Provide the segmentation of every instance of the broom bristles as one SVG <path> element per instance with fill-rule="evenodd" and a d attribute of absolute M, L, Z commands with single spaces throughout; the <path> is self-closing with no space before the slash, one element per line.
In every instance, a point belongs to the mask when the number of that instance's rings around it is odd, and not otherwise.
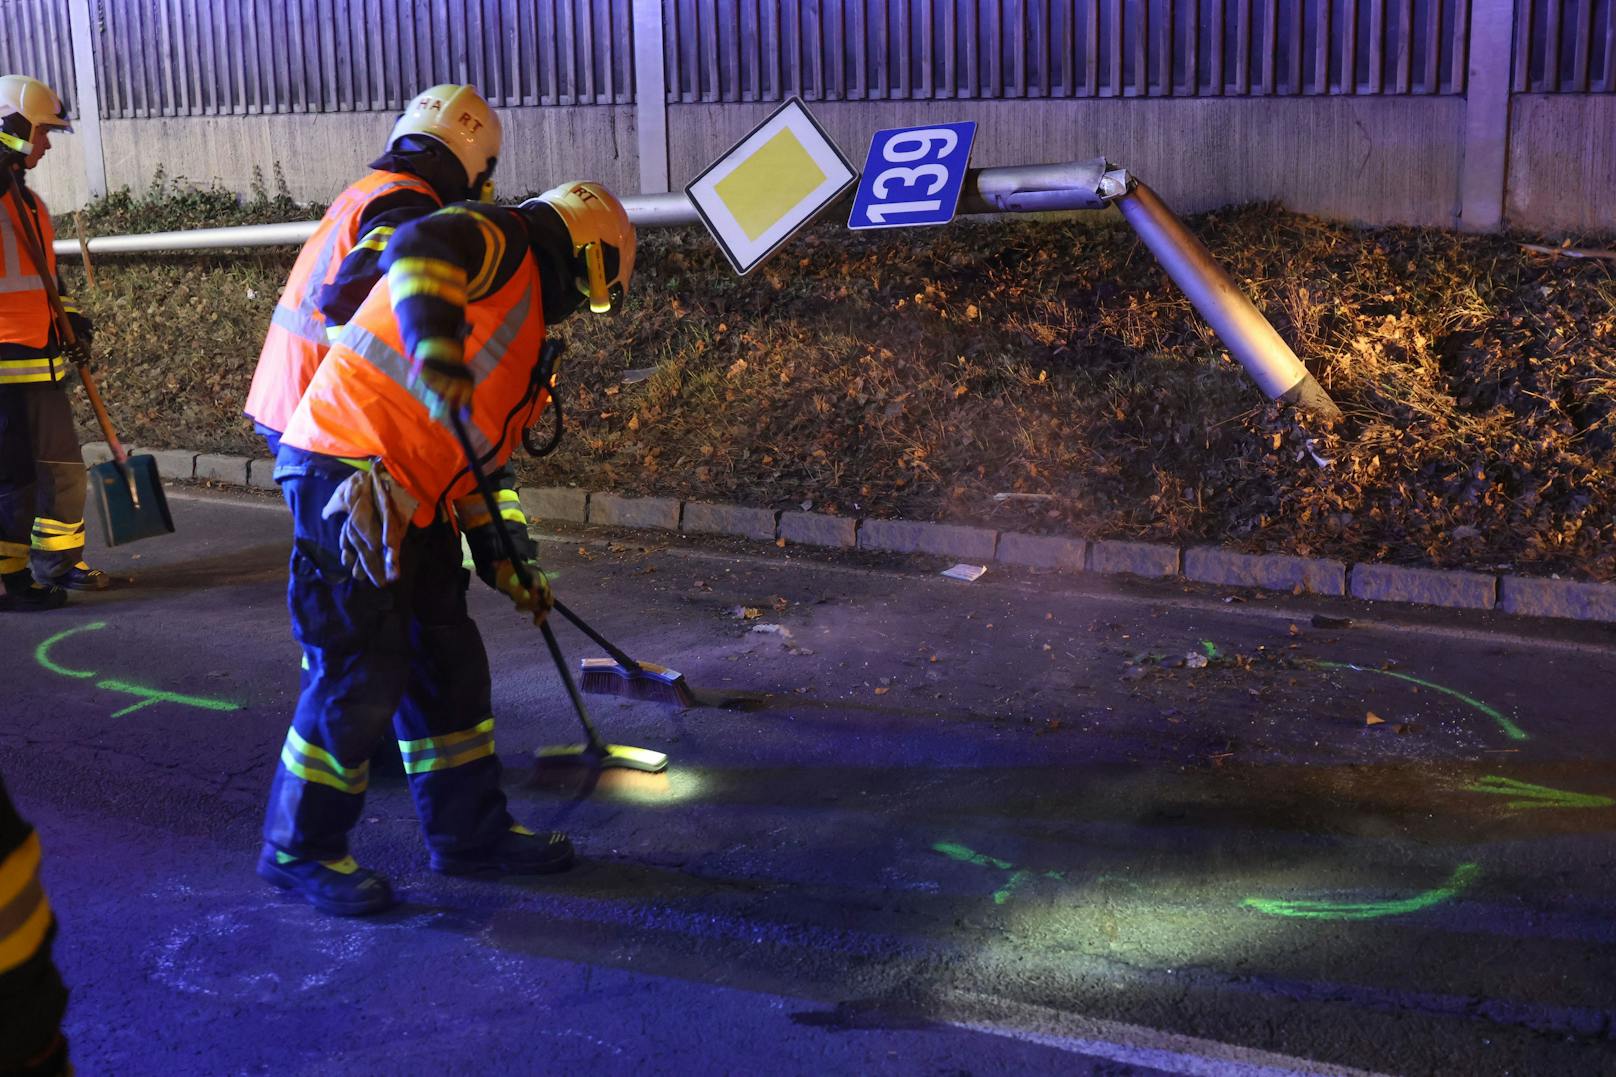
<path fill-rule="evenodd" d="M 586 658 L 581 661 L 580 689 L 585 693 L 617 696 L 684 708 L 696 707 L 697 699 L 683 675 L 673 670 L 650 664 L 641 664 L 638 670 L 631 670 L 608 658 Z"/>

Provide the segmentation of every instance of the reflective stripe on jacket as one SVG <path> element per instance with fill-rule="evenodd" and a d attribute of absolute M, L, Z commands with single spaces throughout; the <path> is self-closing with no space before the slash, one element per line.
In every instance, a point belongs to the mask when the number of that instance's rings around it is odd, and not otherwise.
<path fill-rule="evenodd" d="M 390 473 L 421 501 L 411 523 L 423 527 L 452 502 L 476 489 L 454 431 L 431 418 L 421 390 L 410 386 L 411 365 L 393 309 L 388 280 L 378 283 L 339 337 L 312 380 L 285 431 L 283 442 L 305 450 L 341 458 L 380 457 Z M 484 298 L 471 301 L 465 308 L 466 336 L 464 354 L 474 385 L 470 438 L 490 471 L 508 461 L 525 428 L 537 420 L 549 402 L 548 387 L 540 384 L 538 365 L 544 330 L 539 272 L 529 255 L 506 283 Z"/>
<path fill-rule="evenodd" d="M 318 307 L 318 291 L 335 277 L 345 258 L 359 241 L 360 219 L 373 201 L 406 189 L 426 194 L 436 203 L 439 196 L 424 179 L 406 173 L 374 171 L 347 188 L 330 206 L 315 232 L 302 248 L 271 318 L 271 322 L 243 411 L 253 420 L 273 430 L 284 430 L 330 345 L 326 323 Z"/>
<path fill-rule="evenodd" d="M 37 267 L 28 254 L 27 233 L 19 213 L 24 212 L 15 187 L 0 198 L 5 210 L 0 215 L 0 344 L 12 344 L 43 351 L 39 356 L 0 360 L 0 384 L 60 381 L 65 376 L 70 364 L 44 350 L 52 341 L 53 320 L 48 298 Z M 53 247 L 54 229 L 47 207 L 37 195 L 33 195 L 34 211 L 31 215 L 43 248 L 47 272 L 54 276 L 57 271 Z"/>

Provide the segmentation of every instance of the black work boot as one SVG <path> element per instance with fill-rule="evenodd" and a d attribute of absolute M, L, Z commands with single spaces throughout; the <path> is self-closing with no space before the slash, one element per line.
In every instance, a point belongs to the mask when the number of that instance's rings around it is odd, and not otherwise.
<path fill-rule="evenodd" d="M 513 824 L 509 830 L 488 847 L 474 852 L 449 854 L 431 853 L 431 866 L 434 871 L 447 875 L 492 874 L 543 874 L 563 871 L 574 863 L 574 850 L 567 836 L 558 832 L 536 833 L 518 824 Z"/>
<path fill-rule="evenodd" d="M 355 916 L 371 914 L 391 907 L 395 900 L 390 884 L 383 876 L 358 866 L 351 856 L 333 861 L 299 859 L 266 844 L 257 865 L 257 875 L 278 887 L 296 892 L 317 909 L 334 915 Z"/>
<path fill-rule="evenodd" d="M 4 586 L 4 597 L 0 601 L 0 609 L 18 612 L 33 612 L 60 608 L 68 601 L 68 593 L 60 587 L 40 583 L 35 580 L 30 569 L 25 568 L 20 570 L 0 576 Z"/>
<path fill-rule="evenodd" d="M 110 585 L 110 579 L 104 571 L 92 568 L 85 562 L 81 561 L 59 575 L 52 577 L 50 582 L 58 587 L 78 591 L 97 591 L 106 590 Z"/>

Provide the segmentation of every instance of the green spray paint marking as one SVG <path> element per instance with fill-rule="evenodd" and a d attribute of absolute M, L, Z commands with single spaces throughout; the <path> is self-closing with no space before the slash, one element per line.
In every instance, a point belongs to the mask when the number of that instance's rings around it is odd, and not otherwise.
<path fill-rule="evenodd" d="M 1506 736 L 1513 740 L 1522 741 L 1529 739 L 1528 734 L 1497 709 L 1475 698 L 1458 691 L 1421 678 L 1391 670 L 1373 669 L 1352 664 L 1317 660 L 1309 663 L 1318 668 L 1374 673 L 1398 679 L 1437 691 L 1457 699 L 1476 709 L 1494 721 Z"/>
<path fill-rule="evenodd" d="M 1616 806 L 1616 799 L 1598 795 L 1576 793 L 1528 783 L 1496 775 L 1489 775 L 1470 785 L 1464 787 L 1465 791 L 1517 797 L 1506 804 L 1508 809 L 1572 808 L 1595 809 Z"/>
<path fill-rule="evenodd" d="M 241 709 L 239 705 L 231 702 L 149 688 L 114 679 L 105 679 L 95 682 L 97 688 L 141 697 L 141 701 L 114 713 L 112 717 L 121 717 L 154 703 L 165 702 L 212 711 L 233 711 Z M 49 653 L 51 648 L 63 639 L 80 632 L 106 628 L 106 622 L 91 622 L 84 625 L 65 630 L 41 642 L 36 648 L 34 654 L 37 663 L 49 672 L 72 678 L 93 678 L 98 675 L 95 671 L 69 669 L 52 660 Z"/>
<path fill-rule="evenodd" d="M 940 852 L 953 859 L 971 863 L 981 866 L 990 866 L 1005 870 L 1009 870 L 1014 866 L 1009 862 L 977 853 L 962 845 L 951 843 L 938 843 L 933 846 L 934 851 Z"/>
<path fill-rule="evenodd" d="M 1001 889 L 994 892 L 993 897 L 995 904 L 1003 904 L 1007 901 L 1011 894 L 1022 882 L 1031 877 L 1031 873 L 1024 871 L 1016 871 Z"/>
<path fill-rule="evenodd" d="M 237 703 L 146 688 L 121 681 L 108 679 L 97 682 L 96 687 L 143 697 L 142 701 L 114 713 L 112 717 L 121 717 L 154 703 L 166 702 L 213 711 L 233 711 L 241 709 Z"/>
<path fill-rule="evenodd" d="M 74 678 L 90 678 L 97 675 L 92 671 L 71 670 L 61 666 L 50 659 L 49 654 L 50 648 L 65 638 L 83 631 L 96 630 L 106 627 L 105 622 L 92 622 L 87 624 L 60 632 L 41 642 L 36 648 L 34 654 L 36 662 L 51 673 Z"/>
<path fill-rule="evenodd" d="M 956 860 L 1012 873 L 1003 887 L 993 893 L 994 903 L 1001 905 L 1007 902 L 1012 893 L 1028 879 L 1037 877 L 1039 873 L 1023 870 L 1016 870 L 1011 862 L 978 853 L 960 844 L 943 842 L 933 844 L 932 849 Z M 1059 880 L 1064 878 L 1064 872 L 1046 871 L 1041 876 Z"/>
<path fill-rule="evenodd" d="M 1479 873 L 1479 866 L 1473 862 L 1458 866 L 1445 885 L 1402 900 L 1374 902 L 1338 902 L 1249 898 L 1242 901 L 1241 905 L 1269 915 L 1292 918 L 1345 921 L 1366 920 L 1406 914 L 1428 908 L 1450 899 L 1470 884 Z"/>

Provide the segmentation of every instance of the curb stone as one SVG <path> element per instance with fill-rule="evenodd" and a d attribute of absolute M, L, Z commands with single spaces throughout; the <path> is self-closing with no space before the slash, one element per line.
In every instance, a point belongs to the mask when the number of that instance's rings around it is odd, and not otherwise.
<path fill-rule="evenodd" d="M 1616 622 L 1616 584 L 1601 584 L 1588 582 L 1504 576 L 1500 581 L 1500 596 L 1498 608 L 1509 614 L 1563 618 L 1579 620 Z"/>
<path fill-rule="evenodd" d="M 560 487 L 524 488 L 519 491 L 520 502 L 524 512 L 532 521 L 557 520 L 581 523 L 587 521 L 590 498 L 589 492 L 581 489 Z"/>
<path fill-rule="evenodd" d="M 771 510 L 717 503 L 686 501 L 684 506 L 680 529 L 685 532 L 730 535 L 761 541 L 775 541 L 778 526 L 777 513 Z"/>
<path fill-rule="evenodd" d="M 1316 559 L 1290 555 L 1240 553 L 1205 546 L 1188 548 L 1183 551 L 1183 575 L 1190 580 L 1213 584 L 1254 587 L 1272 590 L 1291 591 L 1298 587 L 1308 592 L 1339 597 L 1345 595 L 1347 568 L 1344 562 L 1327 559 Z"/>
<path fill-rule="evenodd" d="M 84 442 L 81 447 L 82 456 L 87 467 L 91 467 L 103 463 L 111 461 L 113 457 L 110 447 L 107 442 Z"/>
<path fill-rule="evenodd" d="M 1090 569 L 1096 572 L 1112 574 L 1124 573 L 1147 577 L 1171 577 L 1179 574 L 1180 552 L 1179 547 L 1150 543 L 1109 540 L 1102 540 L 1089 545 Z"/>
<path fill-rule="evenodd" d="M 857 548 L 903 553 L 926 553 L 982 562 L 993 561 L 998 532 L 985 528 L 937 523 L 882 519 L 865 519 L 857 530 Z"/>
<path fill-rule="evenodd" d="M 592 525 L 671 530 L 678 530 L 682 502 L 674 498 L 636 498 L 607 493 L 592 493 L 588 499 L 588 523 Z"/>
<path fill-rule="evenodd" d="M 201 480 L 211 480 L 246 485 L 249 475 L 249 462 L 247 457 L 216 454 L 200 454 L 195 457 L 194 466 L 194 478 Z"/>
<path fill-rule="evenodd" d="M 1029 567 L 1056 569 L 1068 571 L 1083 571 L 1087 561 L 1088 543 L 1086 539 L 1004 532 L 999 535 L 995 556 L 996 562 Z"/>
<path fill-rule="evenodd" d="M 1358 599 L 1426 604 L 1446 607 L 1490 610 L 1496 606 L 1498 582 L 1495 576 L 1465 571 L 1433 569 L 1381 564 L 1356 564 L 1350 572 L 1350 595 Z"/>
<path fill-rule="evenodd" d="M 248 460 L 247 485 L 257 488 L 268 489 L 278 489 L 278 485 L 273 478 L 275 463 L 274 457 L 263 457 Z"/>
<path fill-rule="evenodd" d="M 808 512 L 786 511 L 781 514 L 779 525 L 779 537 L 789 543 L 847 548 L 856 546 L 858 523 L 854 518 L 832 516 Z"/>
<path fill-rule="evenodd" d="M 193 479 L 197 454 L 184 450 L 140 448 L 128 449 L 129 455 L 150 454 L 156 462 L 160 476 L 165 479 Z"/>
<path fill-rule="evenodd" d="M 1182 550 L 1172 545 L 1021 533 L 921 521 L 871 520 L 665 498 L 637 498 L 573 488 L 524 488 L 520 496 L 529 516 L 596 525 L 738 535 L 763 541 L 771 537 L 765 522 L 778 517 L 777 535 L 785 543 L 841 548 L 890 549 L 877 543 L 907 541 L 914 544 L 896 551 L 938 553 L 1025 567 L 1183 578 L 1197 582 L 1290 591 L 1297 587 L 1321 595 L 1466 609 L 1496 610 L 1505 614 L 1616 624 L 1616 583 L 1489 575 L 1467 571 L 1365 563 L 1348 566 L 1337 560 L 1278 554 L 1249 554 L 1202 546 Z M 224 466 L 253 486 L 273 488 L 273 460 L 126 446 L 127 452 L 152 454 L 164 479 L 212 478 L 233 483 L 240 480 L 213 471 Z M 87 467 L 112 459 L 106 442 L 83 442 L 82 453 Z"/>

